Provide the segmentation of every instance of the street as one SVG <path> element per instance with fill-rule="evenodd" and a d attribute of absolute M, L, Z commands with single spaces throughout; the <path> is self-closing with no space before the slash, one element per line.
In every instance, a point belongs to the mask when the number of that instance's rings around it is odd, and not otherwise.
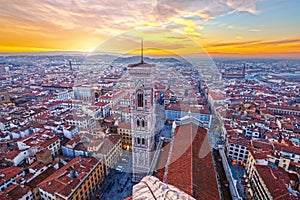
<path fill-rule="evenodd" d="M 131 182 L 132 176 L 132 170 L 131 165 L 132 159 L 131 152 L 127 151 L 123 151 L 123 155 L 122 156 L 119 160 L 116 166 L 120 166 L 124 167 L 124 171 L 123 172 L 119 172 L 113 168 L 107 177 L 105 177 L 105 180 L 100 189 L 98 193 L 99 199 L 104 200 L 121 200 L 126 198 L 132 195 L 132 191 L 133 183 Z M 124 158 L 128 161 L 123 163 L 122 158 Z"/>

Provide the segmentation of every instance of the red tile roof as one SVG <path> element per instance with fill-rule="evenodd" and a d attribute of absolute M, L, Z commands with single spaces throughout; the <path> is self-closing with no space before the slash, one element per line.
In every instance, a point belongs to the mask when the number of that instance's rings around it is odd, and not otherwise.
<path fill-rule="evenodd" d="M 257 171 L 261 177 L 272 197 L 277 200 L 287 200 L 298 199 L 294 197 L 293 197 L 291 193 L 287 189 L 286 185 L 290 180 L 288 174 L 282 169 L 281 168 L 275 169 L 269 166 L 257 165 L 256 167 Z"/>
<path fill-rule="evenodd" d="M 1 169 L 0 170 L 0 174 L 2 174 L 5 176 L 1 177 L 0 181 L 0 185 L 1 185 L 23 171 L 24 171 L 24 169 L 20 167 L 18 167 L 12 166 L 7 168 Z"/>
<path fill-rule="evenodd" d="M 159 156 L 159 158 L 156 166 L 157 172 L 155 175 L 158 179 L 159 178 L 162 182 L 164 177 L 165 171 L 165 167 L 167 163 L 171 143 L 167 142 L 169 143 L 164 143 L 163 147 L 161 148 L 162 150 Z"/>
<path fill-rule="evenodd" d="M 109 104 L 110 103 L 104 102 L 98 102 L 94 104 L 96 105 L 95 106 L 103 107 Z"/>
<path fill-rule="evenodd" d="M 15 186 L 14 184 L 14 187 L 9 190 L 11 191 L 5 191 L 7 190 L 3 191 L 8 194 L 8 196 L 12 198 L 13 199 L 22 199 L 22 197 L 28 193 L 31 189 L 28 186 L 24 185 L 19 185 Z"/>
<path fill-rule="evenodd" d="M 9 197 L 10 196 L 6 193 L 4 193 L 0 191 L 0 199 L 3 200 L 13 200 L 13 198 Z"/>
<path fill-rule="evenodd" d="M 211 151 L 208 139 L 207 132 L 205 129 L 192 124 L 189 124 L 177 127 L 172 149 L 170 153 L 170 162 L 167 168 L 160 170 L 157 175 L 161 178 L 163 170 L 166 177 L 166 183 L 170 184 L 193 196 L 197 199 L 220 199 L 219 194 L 215 171 L 212 159 Z"/>
<path fill-rule="evenodd" d="M 131 129 L 131 123 L 126 122 L 122 122 L 120 123 L 119 124 L 119 128 L 127 129 Z"/>
<path fill-rule="evenodd" d="M 117 134 L 110 134 L 109 136 L 104 138 L 103 144 L 99 150 L 98 153 L 105 155 L 119 142 L 121 141 L 122 137 L 121 135 Z"/>
<path fill-rule="evenodd" d="M 68 164 L 64 166 L 59 169 L 54 173 L 40 183 L 39 182 L 38 187 L 49 193 L 53 194 L 57 193 L 67 197 L 67 196 L 71 194 L 73 190 L 71 189 L 75 189 L 78 184 L 89 174 L 92 169 L 98 162 L 97 158 L 92 158 L 80 156 L 78 156 L 70 161 Z M 69 175 L 71 170 L 76 170 L 74 171 L 78 173 L 78 176 L 72 178 L 68 176 Z"/>

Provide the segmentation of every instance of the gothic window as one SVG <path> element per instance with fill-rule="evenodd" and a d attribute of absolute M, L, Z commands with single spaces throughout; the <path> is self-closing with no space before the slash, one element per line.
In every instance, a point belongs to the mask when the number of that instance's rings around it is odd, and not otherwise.
<path fill-rule="evenodd" d="M 140 144 L 140 138 L 138 136 L 137 140 L 137 144 Z"/>
<path fill-rule="evenodd" d="M 142 127 L 145 127 L 145 123 L 143 119 L 142 121 L 141 124 L 142 122 Z"/>
<path fill-rule="evenodd" d="M 145 145 L 145 140 L 146 139 L 142 138 L 142 145 Z"/>
<path fill-rule="evenodd" d="M 139 128 L 140 124 L 140 120 L 137 120 L 137 125 Z"/>
<path fill-rule="evenodd" d="M 138 90 L 137 93 L 137 101 L 138 105 L 136 106 L 140 107 L 143 107 L 144 105 L 143 91 L 142 90 Z"/>

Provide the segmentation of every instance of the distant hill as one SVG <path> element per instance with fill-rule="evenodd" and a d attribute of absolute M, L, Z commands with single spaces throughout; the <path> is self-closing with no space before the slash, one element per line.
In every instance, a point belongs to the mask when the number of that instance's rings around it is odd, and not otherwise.
<path fill-rule="evenodd" d="M 183 59 L 177 59 L 172 57 L 160 58 L 156 58 L 144 57 L 144 62 L 149 63 L 167 63 L 179 65 L 185 65 L 189 66 L 190 64 L 190 63 Z M 141 57 L 139 56 L 132 56 L 130 57 L 120 57 L 116 58 L 113 62 L 113 64 L 116 63 L 116 64 L 120 63 L 125 64 L 139 63 L 141 61 Z"/>
<path fill-rule="evenodd" d="M 131 64 L 140 62 L 141 59 L 140 56 L 120 56 L 115 54 L 105 53 L 97 53 L 75 52 L 41 52 L 37 53 L 7 53 L 0 54 L 0 63 L 6 64 L 13 63 L 17 66 L 23 64 L 30 66 L 34 63 L 40 63 L 46 60 L 51 61 L 56 61 L 51 63 L 51 65 L 69 65 L 68 61 L 71 60 L 73 65 L 79 65 L 83 63 L 87 63 L 92 64 L 98 63 L 101 61 L 107 62 L 112 64 Z M 176 58 L 172 57 L 144 57 L 144 62 L 156 64 L 157 63 L 167 63 L 176 66 L 190 66 L 191 64 L 183 58 L 177 57 Z"/>

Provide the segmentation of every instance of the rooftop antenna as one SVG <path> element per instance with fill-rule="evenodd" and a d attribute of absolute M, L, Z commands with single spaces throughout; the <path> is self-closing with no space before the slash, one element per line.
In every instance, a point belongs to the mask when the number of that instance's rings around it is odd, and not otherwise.
<path fill-rule="evenodd" d="M 143 39 L 142 37 L 141 44 L 141 63 L 144 63 L 143 56 Z"/>

